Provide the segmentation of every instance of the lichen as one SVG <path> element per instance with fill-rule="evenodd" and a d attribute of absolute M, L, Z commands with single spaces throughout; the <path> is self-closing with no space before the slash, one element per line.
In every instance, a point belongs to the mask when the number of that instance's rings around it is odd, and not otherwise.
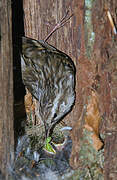
<path fill-rule="evenodd" d="M 81 169 L 79 169 L 80 176 L 81 175 L 85 174 L 84 175 L 84 179 L 90 179 L 92 178 L 96 180 L 103 180 L 103 172 L 104 156 L 104 149 L 100 150 L 101 151 L 96 151 L 93 146 L 93 142 L 91 137 L 92 133 L 85 129 L 83 129 L 83 136 L 81 142 L 80 141 L 81 146 L 79 154 L 79 158 L 80 162 L 84 168 L 83 170 Z M 85 168 L 85 172 L 84 170 Z"/>
<path fill-rule="evenodd" d="M 95 37 L 95 33 L 93 32 L 92 17 L 92 10 L 93 0 L 85 0 L 85 24 L 84 22 L 85 29 L 84 27 L 85 31 L 85 39 L 86 53 L 87 57 L 89 57 L 90 59 L 93 49 L 93 48 Z"/>

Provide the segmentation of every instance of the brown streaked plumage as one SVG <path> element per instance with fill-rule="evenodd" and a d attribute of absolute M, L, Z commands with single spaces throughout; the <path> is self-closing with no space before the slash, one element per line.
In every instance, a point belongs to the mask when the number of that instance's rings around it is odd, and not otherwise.
<path fill-rule="evenodd" d="M 21 57 L 22 75 L 23 81 L 25 85 L 32 95 L 38 100 L 39 104 L 39 113 L 40 119 L 44 122 L 46 134 L 46 137 L 48 137 L 50 132 L 54 125 L 64 117 L 71 109 L 74 103 L 75 99 L 75 68 L 74 64 L 72 60 L 69 56 L 50 45 L 46 42 L 49 37 L 58 29 L 62 27 L 73 15 L 69 16 L 68 17 L 69 10 L 68 10 L 65 15 L 44 40 L 40 41 L 25 37 L 22 38 L 22 52 Z"/>
<path fill-rule="evenodd" d="M 31 93 L 39 102 L 39 115 L 41 119 L 44 123 L 46 131 L 46 135 L 48 136 L 52 127 L 56 123 L 66 115 L 71 109 L 74 103 L 75 99 L 75 67 L 73 62 L 69 56 L 62 52 L 58 50 L 44 41 L 40 41 L 34 40 L 23 36 L 22 41 L 22 52 L 21 57 L 22 75 L 23 81 L 25 85 L 27 88 Z"/>

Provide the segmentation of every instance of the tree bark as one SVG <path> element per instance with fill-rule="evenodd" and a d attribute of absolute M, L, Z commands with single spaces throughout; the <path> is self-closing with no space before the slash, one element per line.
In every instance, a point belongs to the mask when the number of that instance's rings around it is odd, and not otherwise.
<path fill-rule="evenodd" d="M 85 113 L 84 110 L 88 102 L 89 95 L 91 95 L 91 89 L 95 90 L 99 96 L 99 104 L 100 114 L 103 120 L 101 124 L 100 132 L 105 135 L 105 179 L 109 179 L 116 176 L 116 161 L 113 160 L 117 155 L 113 156 L 117 152 L 116 147 L 117 135 L 116 137 L 117 128 L 117 124 L 115 119 L 117 119 L 117 100 L 116 91 L 117 93 L 116 78 L 116 63 L 117 53 L 116 36 L 113 31 L 107 15 L 107 11 L 109 10 L 111 14 L 115 24 L 117 24 L 117 7 L 116 0 L 108 1 L 100 0 L 90 1 L 93 7 L 86 7 L 87 1 L 83 0 L 70 0 L 66 1 L 60 0 L 52 1 L 54 0 L 45 1 L 47 0 L 39 1 L 33 1 L 29 0 L 28 3 L 24 0 L 25 26 L 25 35 L 32 38 L 39 39 L 44 39 L 50 30 L 51 28 L 46 25 L 48 21 L 53 24 L 57 23 L 64 15 L 65 12 L 69 7 L 71 14 L 73 11 L 74 15 L 68 23 L 64 27 L 59 30 L 49 39 L 49 43 L 69 55 L 73 60 L 76 66 L 76 100 L 75 105 L 71 113 L 65 117 L 65 122 L 73 127 L 71 135 L 73 144 L 72 149 L 71 159 L 70 163 L 73 168 L 78 168 L 79 164 L 79 155 L 80 143 L 79 143 L 83 128 L 84 123 L 83 121 Z M 92 13 L 89 24 L 87 23 L 87 19 L 84 18 L 88 13 Z M 92 35 L 89 39 L 89 33 Z M 95 35 L 95 38 L 92 36 Z"/>
<path fill-rule="evenodd" d="M 13 67 L 12 48 L 12 31 L 11 22 L 12 24 L 11 15 L 11 1 L 7 0 L 2 0 L 0 3 L 0 23 L 1 21 L 0 28 L 0 168 L 3 174 L 5 174 L 6 179 L 8 179 L 8 174 L 7 169 L 8 171 L 8 164 L 10 163 L 10 159 L 11 153 L 13 158 L 14 146 L 14 138 L 13 119 Z"/>

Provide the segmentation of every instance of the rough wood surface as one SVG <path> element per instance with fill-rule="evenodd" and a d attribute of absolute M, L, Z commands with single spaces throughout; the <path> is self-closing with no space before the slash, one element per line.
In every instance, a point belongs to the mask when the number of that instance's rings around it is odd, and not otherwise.
<path fill-rule="evenodd" d="M 99 85 L 98 92 L 100 96 L 100 111 L 102 115 L 103 119 L 101 127 L 101 132 L 105 134 L 105 147 L 104 145 L 105 153 L 105 157 L 104 176 L 105 180 L 107 179 L 111 179 L 113 180 L 117 178 L 117 144 L 116 146 L 117 138 L 117 121 L 114 119 L 117 119 L 117 74 L 114 72 L 117 72 L 117 35 L 114 34 L 112 27 L 110 23 L 107 15 L 107 11 L 109 11 L 116 26 L 117 22 L 117 5 L 116 0 L 109 1 L 99 0 L 101 1 L 96 0 L 94 4 L 93 11 L 93 16 L 92 20 L 93 20 L 95 34 L 94 55 L 95 61 L 97 68 L 97 72 L 100 77 L 99 80 Z"/>
<path fill-rule="evenodd" d="M 7 177 L 7 173 L 8 167 L 7 166 L 10 160 L 10 153 L 14 151 L 14 140 L 13 121 L 13 72 L 12 53 L 12 41 L 11 14 L 11 1 L 6 0 L 2 0 L 0 3 L 0 23 L 1 21 L 0 28 L 1 33 L 0 36 L 0 83 L 0 168 L 5 175 L 6 179 L 9 177 Z"/>
<path fill-rule="evenodd" d="M 74 15 L 70 21 L 64 27 L 59 30 L 50 38 L 48 42 L 59 49 L 66 53 L 72 58 L 75 63 L 77 72 L 76 73 L 76 102 L 72 112 L 65 118 L 66 125 L 71 125 L 73 128 L 71 136 L 73 141 L 71 160 L 70 162 L 73 168 L 77 168 L 79 165 L 79 156 L 78 152 L 80 147 L 79 140 L 82 134 L 83 121 L 83 117 L 85 113 L 85 108 L 87 104 L 87 100 L 91 92 L 91 88 L 97 91 L 100 100 L 99 103 L 100 113 L 103 120 L 100 128 L 102 134 L 106 135 L 105 140 L 105 179 L 116 179 L 116 161 L 113 160 L 116 156 L 116 131 L 117 131 L 116 127 L 117 108 L 114 108 L 117 106 L 116 85 L 116 69 L 117 47 L 116 42 L 117 38 L 114 34 L 107 15 L 107 10 L 109 10 L 116 26 L 117 22 L 117 6 L 116 0 L 105 0 L 107 1 L 101 0 L 89 1 L 94 3 L 92 8 L 86 8 L 86 1 L 82 0 L 65 0 L 67 1 L 60 0 L 52 1 L 54 0 L 45 1 L 47 0 L 39 1 L 41 0 L 28 1 L 24 0 L 25 28 L 25 35 L 37 39 L 44 39 L 49 32 L 52 28 L 52 26 L 47 26 L 48 21 L 49 22 L 54 25 L 56 23 L 61 19 L 68 8 L 69 7 L 71 13 L 74 13 Z M 92 42 L 91 44 L 93 51 L 90 57 L 87 56 L 86 51 L 89 51 L 86 40 L 87 36 L 87 31 L 91 31 L 90 27 L 95 34 L 94 45 Z M 89 29 L 85 30 L 86 27 L 84 21 L 87 9 L 92 12 L 91 22 L 91 28 L 89 25 Z"/>

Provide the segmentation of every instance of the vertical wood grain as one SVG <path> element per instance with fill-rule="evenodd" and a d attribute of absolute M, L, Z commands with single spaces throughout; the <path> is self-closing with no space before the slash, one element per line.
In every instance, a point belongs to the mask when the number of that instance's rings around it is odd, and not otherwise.
<path fill-rule="evenodd" d="M 6 179 L 8 179 L 7 172 L 8 168 L 7 166 L 10 160 L 10 152 L 11 154 L 11 151 L 13 156 L 14 146 L 14 139 L 13 120 L 13 70 L 12 51 L 12 31 L 11 22 L 12 24 L 11 17 L 11 1 L 6 0 L 2 0 L 0 3 L 0 23 L 1 21 L 0 28 L 1 33 L 0 36 L 0 83 L 0 168 L 5 175 Z"/>

